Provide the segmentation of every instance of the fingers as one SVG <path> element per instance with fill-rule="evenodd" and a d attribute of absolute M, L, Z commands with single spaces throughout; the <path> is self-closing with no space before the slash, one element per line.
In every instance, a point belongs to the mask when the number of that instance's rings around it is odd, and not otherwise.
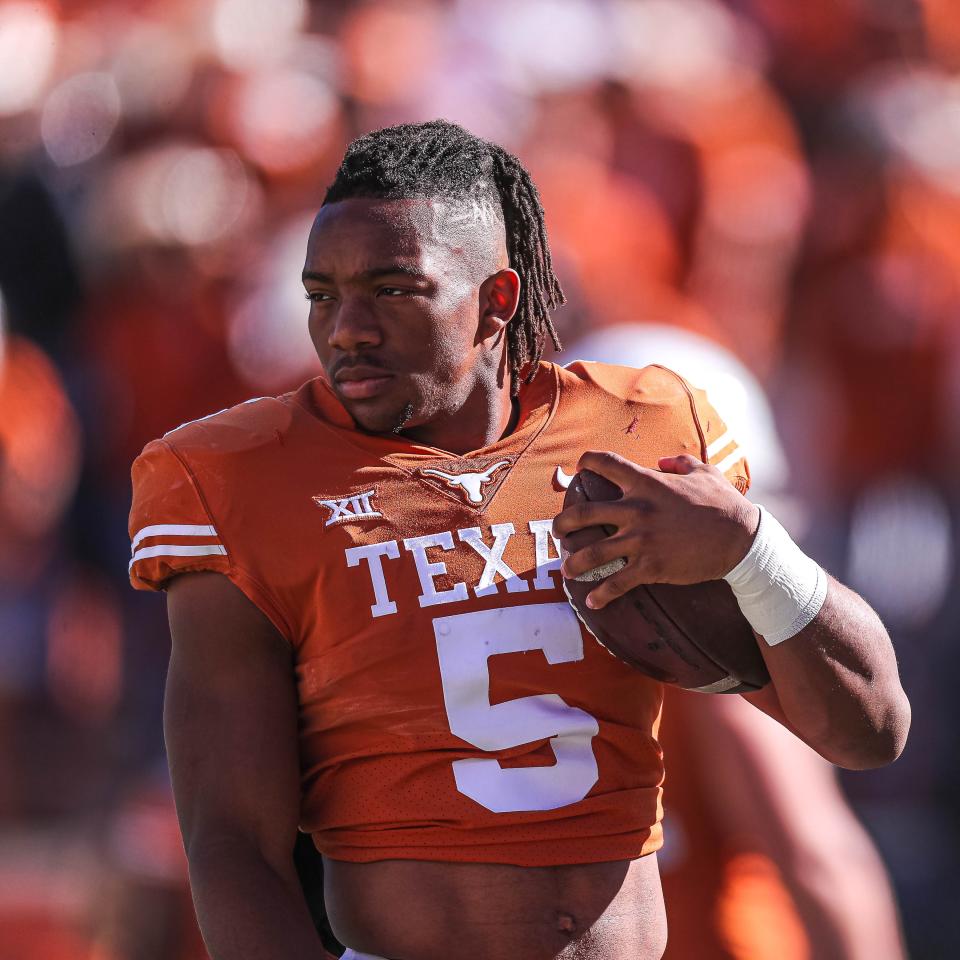
<path fill-rule="evenodd" d="M 656 476 L 656 472 L 641 466 L 617 454 L 607 451 L 587 451 L 580 458 L 577 465 L 577 470 L 590 470 L 602 476 L 615 484 L 625 491 L 629 488 L 635 486 L 639 478 L 646 476 Z"/>
<path fill-rule="evenodd" d="M 588 451 L 578 461 L 578 470 L 588 470 L 621 488 L 621 499 L 587 501 L 565 509 L 553 522 L 553 533 L 559 540 L 589 526 L 613 527 L 616 532 L 566 557 L 562 571 L 567 578 L 580 577 L 598 567 L 608 574 L 588 595 L 588 605 L 598 610 L 637 586 L 646 583 L 695 583 L 718 578 L 731 568 L 725 564 L 732 554 L 742 557 L 740 532 L 747 526 L 736 509 L 742 498 L 715 468 L 686 453 L 660 459 L 657 470 L 647 469 L 611 452 Z M 617 561 L 625 559 L 626 565 L 617 570 Z M 739 502 L 731 506 L 731 497 Z"/>
<path fill-rule="evenodd" d="M 641 584 L 663 582 L 664 565 L 653 551 L 637 552 L 631 536 L 613 535 L 564 556 L 561 572 L 566 579 L 592 580 L 597 578 L 589 574 L 594 573 L 604 577 L 597 587 L 588 594 L 586 602 L 591 609 L 600 609 Z"/>
<path fill-rule="evenodd" d="M 602 574 L 592 577 L 583 576 L 620 560 L 625 564 L 625 557 L 628 551 L 622 538 L 615 535 L 593 543 L 565 556 L 561 569 L 562 575 L 568 579 L 599 579 Z"/>
<path fill-rule="evenodd" d="M 704 463 L 692 455 L 686 454 L 682 454 L 674 456 L 660 458 L 658 462 L 658 467 L 662 472 L 682 475 L 686 475 L 692 472 L 699 467 L 703 467 Z"/>
<path fill-rule="evenodd" d="M 630 516 L 630 509 L 620 501 L 584 501 L 564 509 L 554 518 L 553 525 L 553 535 L 559 539 L 579 529 L 598 525 L 621 526 Z"/>
<path fill-rule="evenodd" d="M 585 602 L 590 609 L 601 609 L 640 584 L 650 581 L 648 577 L 644 576 L 641 565 L 633 562 L 604 579 L 599 585 L 587 595 Z"/>

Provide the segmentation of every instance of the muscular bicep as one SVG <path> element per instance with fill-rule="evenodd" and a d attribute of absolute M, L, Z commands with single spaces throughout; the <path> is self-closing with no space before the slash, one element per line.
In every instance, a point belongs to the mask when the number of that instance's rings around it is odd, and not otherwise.
<path fill-rule="evenodd" d="M 176 578 L 168 590 L 168 610 L 172 639 L 172 650 L 165 697 L 164 731 L 178 814 L 188 853 L 193 845 L 243 838 L 254 842 L 268 861 L 281 864 L 291 857 L 298 817 L 299 789 L 296 692 L 291 647 L 266 618 L 232 583 L 217 573 L 193 573 Z"/>

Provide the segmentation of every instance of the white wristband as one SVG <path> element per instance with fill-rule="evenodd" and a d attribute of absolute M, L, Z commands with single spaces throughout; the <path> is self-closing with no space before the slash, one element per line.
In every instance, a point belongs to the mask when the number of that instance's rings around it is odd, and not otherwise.
<path fill-rule="evenodd" d="M 798 633 L 811 622 L 821 609 L 827 593 L 827 576 L 819 565 L 803 553 L 776 519 L 760 506 L 760 523 L 751 548 L 741 561 L 723 578 L 730 584 L 742 612 L 755 631 L 771 646 L 778 644 Z"/>

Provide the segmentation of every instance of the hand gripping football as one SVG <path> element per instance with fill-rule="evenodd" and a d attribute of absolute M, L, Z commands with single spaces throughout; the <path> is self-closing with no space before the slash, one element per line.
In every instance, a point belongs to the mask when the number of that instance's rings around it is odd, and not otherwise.
<path fill-rule="evenodd" d="M 743 616 L 728 584 L 723 579 L 690 585 L 650 584 L 637 586 L 600 610 L 590 610 L 584 601 L 597 582 L 623 566 L 624 560 L 588 572 L 575 580 L 564 579 L 564 589 L 575 612 L 591 634 L 614 655 L 654 679 L 696 691 L 710 693 L 744 693 L 762 688 L 770 679 L 752 629 Z M 600 475 L 584 470 L 577 474 L 568 486 L 563 508 L 585 501 L 620 499 L 623 491 Z M 613 528 L 595 527 L 579 529 L 563 539 L 562 547 L 571 553 L 613 533 Z"/>

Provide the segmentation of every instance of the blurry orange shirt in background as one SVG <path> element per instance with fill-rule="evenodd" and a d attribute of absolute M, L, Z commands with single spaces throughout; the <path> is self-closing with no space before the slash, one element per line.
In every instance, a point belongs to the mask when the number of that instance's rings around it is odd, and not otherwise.
<path fill-rule="evenodd" d="M 694 735 L 687 722 L 684 707 L 686 697 L 667 685 L 660 734 L 667 769 L 664 787 L 664 846 L 659 856 L 669 929 L 668 945 L 663 960 L 812 960 L 804 928 L 774 862 L 739 839 L 725 836 L 712 811 L 700 766 L 692 756 Z"/>

